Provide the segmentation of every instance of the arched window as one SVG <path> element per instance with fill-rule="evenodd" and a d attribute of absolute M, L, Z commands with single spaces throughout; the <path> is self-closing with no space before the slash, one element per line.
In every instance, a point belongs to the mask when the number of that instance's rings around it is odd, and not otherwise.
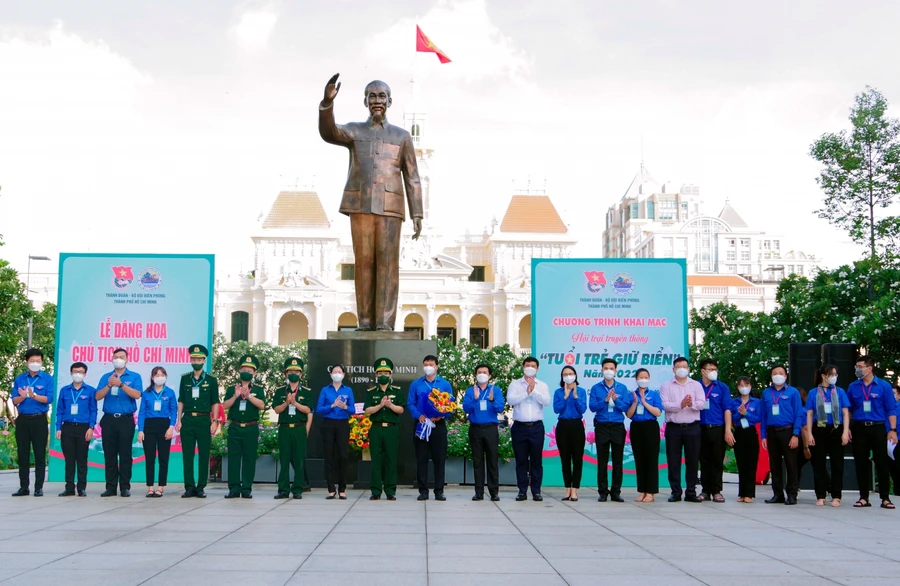
<path fill-rule="evenodd" d="M 420 127 L 418 124 L 414 123 L 411 127 L 411 131 L 410 133 L 412 137 L 417 138 L 420 136 Z"/>
<path fill-rule="evenodd" d="M 231 342 L 244 341 L 248 341 L 249 327 L 249 316 L 248 312 L 242 311 L 236 311 L 231 314 Z"/>

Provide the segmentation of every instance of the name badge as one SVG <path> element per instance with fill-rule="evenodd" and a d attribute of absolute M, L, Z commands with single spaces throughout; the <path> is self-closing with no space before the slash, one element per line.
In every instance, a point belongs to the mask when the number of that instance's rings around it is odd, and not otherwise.
<path fill-rule="evenodd" d="M 246 411 L 247 407 L 247 401 L 245 400 L 241 400 L 239 406 L 239 411 L 243 412 Z"/>
<path fill-rule="evenodd" d="M 479 403 L 479 410 L 484 411 L 488 410 L 487 409 L 487 401 L 485 400 L 480 400 Z"/>
<path fill-rule="evenodd" d="M 614 403 L 613 401 L 609 401 L 608 404 L 607 412 L 610 413 L 614 412 Z"/>
<path fill-rule="evenodd" d="M 645 409 L 643 405 L 644 404 L 638 404 L 636 410 L 636 414 L 638 415 L 642 415 L 645 413 Z"/>
<path fill-rule="evenodd" d="M 191 398 L 194 399 L 199 399 L 200 388 L 196 386 L 194 386 L 193 388 L 192 386 Z"/>
<path fill-rule="evenodd" d="M 295 415 L 296 415 L 296 407 L 293 405 L 289 405 L 288 408 L 288 414 L 292 416 Z"/>
<path fill-rule="evenodd" d="M 119 387 L 111 387 L 110 392 L 111 395 L 113 396 L 117 396 L 118 394 Z"/>
<path fill-rule="evenodd" d="M 744 429 L 750 428 L 749 427 L 749 423 L 747 419 L 745 418 L 744 418 L 740 420 L 741 427 Z"/>
<path fill-rule="evenodd" d="M 161 411 L 162 407 L 162 402 L 159 400 L 155 400 L 153 410 L 156 411 Z"/>
<path fill-rule="evenodd" d="M 73 404 L 70 409 L 70 414 L 73 415 L 77 415 L 78 413 L 78 406 L 77 404 Z"/>
<path fill-rule="evenodd" d="M 772 415 L 777 417 L 780 413 L 780 406 L 776 404 L 772 404 Z"/>
<path fill-rule="evenodd" d="M 706 398 L 705 400 L 703 409 L 706 410 L 710 409 L 710 402 L 709 398 Z"/>
<path fill-rule="evenodd" d="M 863 404 L 863 408 L 864 412 L 868 413 L 871 412 L 871 401 L 866 400 Z"/>
<path fill-rule="evenodd" d="M 824 412 L 827 414 L 831 414 L 832 412 L 832 404 L 829 402 L 824 404 Z"/>

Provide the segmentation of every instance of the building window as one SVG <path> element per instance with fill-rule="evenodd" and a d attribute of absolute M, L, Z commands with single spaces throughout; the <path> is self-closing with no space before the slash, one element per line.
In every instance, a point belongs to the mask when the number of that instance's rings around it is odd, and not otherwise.
<path fill-rule="evenodd" d="M 473 270 L 469 277 L 469 282 L 485 282 L 485 266 L 473 266 Z"/>
<path fill-rule="evenodd" d="M 797 274 L 802 276 L 803 274 L 804 276 L 804 266 L 802 265 L 797 265 L 796 270 L 797 268 Z"/>
<path fill-rule="evenodd" d="M 731 273 L 735 273 L 736 271 L 736 265 L 730 264 L 728 264 L 727 266 L 726 264 L 727 272 Z"/>
<path fill-rule="evenodd" d="M 355 280 L 355 264 L 341 264 L 341 280 Z"/>
<path fill-rule="evenodd" d="M 455 327 L 437 327 L 437 338 L 445 339 L 449 339 L 454 346 L 457 342 L 456 333 L 457 331 Z"/>
<path fill-rule="evenodd" d="M 780 241 L 778 240 L 774 240 L 773 242 L 773 246 L 774 250 L 780 250 Z"/>
<path fill-rule="evenodd" d="M 470 342 L 474 345 L 480 348 L 485 349 L 489 348 L 489 332 L 488 328 L 470 328 Z"/>
<path fill-rule="evenodd" d="M 654 202 L 652 201 L 648 201 L 646 202 L 647 212 L 647 218 L 650 219 L 655 219 L 654 206 Z"/>
<path fill-rule="evenodd" d="M 728 250 L 727 252 L 726 250 L 726 260 L 729 261 L 735 261 L 736 259 L 736 252 L 732 250 Z"/>
<path fill-rule="evenodd" d="M 736 240 L 734 239 L 728 239 L 728 246 L 732 248 L 734 248 L 736 245 Z"/>
<path fill-rule="evenodd" d="M 740 274 L 745 275 L 750 275 L 751 273 L 751 266 L 749 265 L 740 265 Z"/>
<path fill-rule="evenodd" d="M 418 334 L 418 340 L 422 340 L 424 336 L 424 331 L 422 327 L 417 327 L 413 326 L 411 327 L 407 326 L 409 327 L 404 327 L 404 331 L 407 332 L 417 332 Z"/>
<path fill-rule="evenodd" d="M 770 250 L 771 248 L 771 241 L 767 240 L 763 241 L 763 246 L 764 250 Z"/>
<path fill-rule="evenodd" d="M 248 312 L 242 311 L 236 311 L 231 314 L 231 342 L 248 341 L 249 327 L 249 316 Z"/>
<path fill-rule="evenodd" d="M 639 217 L 638 204 L 636 203 L 632 203 L 630 211 L 632 220 L 633 219 L 638 219 Z"/>
<path fill-rule="evenodd" d="M 749 249 L 750 247 L 750 239 L 741 239 L 741 247 L 744 248 Z"/>
<path fill-rule="evenodd" d="M 749 261 L 750 259 L 750 251 L 748 250 L 741 250 L 740 260 L 745 261 Z"/>

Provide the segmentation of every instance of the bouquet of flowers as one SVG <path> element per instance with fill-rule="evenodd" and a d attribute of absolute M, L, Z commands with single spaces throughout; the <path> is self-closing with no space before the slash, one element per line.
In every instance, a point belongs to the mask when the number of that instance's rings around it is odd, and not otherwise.
<path fill-rule="evenodd" d="M 428 418 L 445 417 L 457 410 L 457 405 L 450 393 L 434 388 L 427 397 L 425 402 L 423 412 Z"/>
<path fill-rule="evenodd" d="M 358 414 L 350 418 L 350 425 L 349 444 L 351 449 L 360 452 L 370 447 L 369 438 L 369 433 L 372 423 L 369 417 L 363 414 Z"/>

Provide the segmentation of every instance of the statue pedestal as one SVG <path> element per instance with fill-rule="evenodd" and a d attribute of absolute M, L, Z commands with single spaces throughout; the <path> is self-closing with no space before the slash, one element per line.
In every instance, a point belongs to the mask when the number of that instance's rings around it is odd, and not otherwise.
<path fill-rule="evenodd" d="M 378 341 L 408 340 L 419 341 L 419 333 L 414 331 L 410 332 L 384 331 L 362 331 L 348 330 L 346 331 L 331 331 L 327 332 L 327 340 L 355 340 Z"/>

